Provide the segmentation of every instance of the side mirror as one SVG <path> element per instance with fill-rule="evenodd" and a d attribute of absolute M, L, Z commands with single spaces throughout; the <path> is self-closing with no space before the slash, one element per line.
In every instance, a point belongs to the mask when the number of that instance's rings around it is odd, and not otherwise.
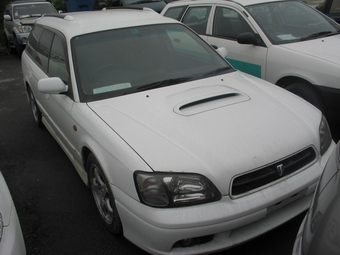
<path fill-rule="evenodd" d="M 67 92 L 68 88 L 68 86 L 64 84 L 64 82 L 58 77 L 53 77 L 51 78 L 44 78 L 39 80 L 38 83 L 38 89 L 41 93 L 48 94 L 57 94 L 65 92 Z"/>
<path fill-rule="evenodd" d="M 258 42 L 257 38 L 256 38 L 254 33 L 248 32 L 244 32 L 246 33 L 242 33 L 237 36 L 237 42 L 240 44 L 250 44 L 257 45 L 258 43 Z"/>
<path fill-rule="evenodd" d="M 215 50 L 224 58 L 226 58 L 228 54 L 228 52 L 226 48 L 224 47 L 220 47 Z"/>
<path fill-rule="evenodd" d="M 4 14 L 3 17 L 5 21 L 11 21 L 12 19 L 10 15 L 6 14 Z"/>

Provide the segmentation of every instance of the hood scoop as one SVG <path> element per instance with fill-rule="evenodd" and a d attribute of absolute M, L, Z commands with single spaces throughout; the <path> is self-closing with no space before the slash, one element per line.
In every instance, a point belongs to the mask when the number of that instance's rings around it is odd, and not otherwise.
<path fill-rule="evenodd" d="M 186 116 L 192 115 L 204 112 L 223 107 L 228 106 L 246 101 L 251 100 L 248 96 L 235 90 L 228 89 L 224 89 L 226 90 L 211 94 L 207 94 L 190 99 L 180 103 L 175 106 L 174 111 L 178 114 Z"/>

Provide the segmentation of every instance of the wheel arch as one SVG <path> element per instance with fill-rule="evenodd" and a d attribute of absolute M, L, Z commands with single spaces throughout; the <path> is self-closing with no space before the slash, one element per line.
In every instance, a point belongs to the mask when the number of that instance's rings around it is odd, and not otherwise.
<path fill-rule="evenodd" d="M 303 78 L 294 76 L 287 76 L 279 79 L 276 83 L 279 87 L 289 90 L 288 87 L 295 84 L 300 84 L 309 90 L 314 94 L 316 95 L 320 105 L 319 106 L 318 108 L 324 112 L 325 112 L 325 101 L 323 97 L 322 93 L 318 87 L 309 81 Z"/>

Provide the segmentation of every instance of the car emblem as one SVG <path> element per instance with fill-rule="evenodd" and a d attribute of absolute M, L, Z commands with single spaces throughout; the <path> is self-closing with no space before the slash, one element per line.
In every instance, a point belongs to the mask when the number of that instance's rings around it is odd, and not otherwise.
<path fill-rule="evenodd" d="M 284 174 L 284 168 L 283 164 L 279 164 L 281 165 L 277 165 L 276 169 L 277 167 L 277 172 L 280 177 L 282 177 Z"/>

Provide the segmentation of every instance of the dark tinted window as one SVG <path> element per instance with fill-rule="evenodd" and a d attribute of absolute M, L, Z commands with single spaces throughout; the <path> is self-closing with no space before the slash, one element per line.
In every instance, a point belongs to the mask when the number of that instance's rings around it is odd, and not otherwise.
<path fill-rule="evenodd" d="M 340 12 L 340 0 L 333 0 L 332 3 L 332 5 L 331 5 L 329 13 L 334 14 L 339 14 Z"/>
<path fill-rule="evenodd" d="M 182 22 L 199 34 L 206 34 L 206 30 L 209 16 L 211 8 L 211 6 L 200 6 L 196 7 L 190 7 L 183 18 Z"/>
<path fill-rule="evenodd" d="M 33 49 L 37 49 L 38 43 L 38 42 L 43 31 L 43 28 L 39 26 L 34 26 L 34 27 L 29 36 L 28 42 L 29 46 L 33 48 Z"/>
<path fill-rule="evenodd" d="M 183 12 L 187 7 L 188 6 L 183 6 L 179 7 L 169 8 L 164 15 L 164 16 L 178 20 L 180 20 L 181 16 L 181 15 Z"/>
<path fill-rule="evenodd" d="M 221 7 L 217 7 L 215 11 L 213 29 L 213 36 L 219 37 L 223 37 L 232 39 L 236 40 L 237 36 L 241 33 L 246 32 L 252 32 L 252 30 L 248 24 L 240 14 L 234 10 L 233 10 L 229 8 Z"/>
<path fill-rule="evenodd" d="M 50 53 L 49 64 L 49 74 L 53 77 L 60 77 L 64 82 L 66 85 L 68 82 L 69 74 L 67 66 L 65 50 L 64 49 L 63 40 L 59 35 L 55 35 L 54 38 L 51 49 Z"/>
<path fill-rule="evenodd" d="M 53 38 L 54 37 L 54 33 L 48 30 L 44 30 L 39 42 L 37 52 L 38 50 L 38 57 L 44 71 L 47 71 L 48 69 L 48 59 L 50 52 L 51 47 Z"/>

